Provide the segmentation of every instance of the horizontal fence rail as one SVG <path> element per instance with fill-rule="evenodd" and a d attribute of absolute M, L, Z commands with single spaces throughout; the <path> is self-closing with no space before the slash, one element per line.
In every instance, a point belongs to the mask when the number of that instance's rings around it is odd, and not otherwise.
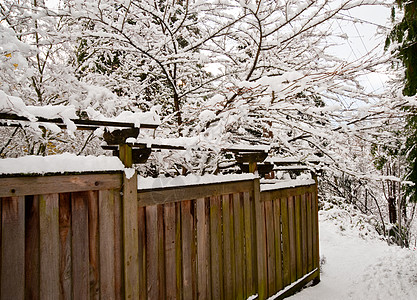
<path fill-rule="evenodd" d="M 313 182 L 303 186 L 262 189 L 258 179 L 144 190 L 137 190 L 136 175 L 129 179 L 124 175 L 118 174 L 99 174 L 14 177 L 0 177 L 0 248 L 0 299 L 201 299 L 245 299 L 257 293 L 260 300 L 274 295 L 278 299 L 282 299 L 312 280 L 319 281 L 318 222 L 317 185 Z"/>

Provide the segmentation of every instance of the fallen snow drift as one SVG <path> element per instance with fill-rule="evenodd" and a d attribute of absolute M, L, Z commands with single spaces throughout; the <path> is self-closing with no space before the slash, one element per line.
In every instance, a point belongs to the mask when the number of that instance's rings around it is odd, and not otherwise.
<path fill-rule="evenodd" d="M 69 172 L 89 172 L 112 171 L 120 171 L 124 170 L 124 166 L 118 157 L 100 156 L 78 156 L 74 154 L 64 153 L 64 154 L 48 156 L 27 156 L 16 158 L 12 158 L 0 159 L 0 174 L 18 174 L 22 173 L 27 174 L 62 173 Z"/>
<path fill-rule="evenodd" d="M 326 211 L 320 211 L 320 253 L 323 264 L 322 268 L 321 281 L 317 286 L 306 288 L 288 299 L 296 300 L 313 299 L 328 300 L 352 299 L 375 300 L 379 299 L 406 300 L 412 300 L 417 299 L 417 254 L 415 250 L 403 249 L 397 246 L 390 246 L 378 236 L 368 222 L 359 215 L 345 211 L 344 214 L 339 208 L 333 208 Z"/>

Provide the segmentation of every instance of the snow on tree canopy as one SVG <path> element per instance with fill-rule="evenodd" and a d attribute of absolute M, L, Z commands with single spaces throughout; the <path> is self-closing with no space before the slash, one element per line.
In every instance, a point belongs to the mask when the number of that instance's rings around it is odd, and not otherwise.
<path fill-rule="evenodd" d="M 75 106 L 71 105 L 57 105 L 35 106 L 27 106 L 21 98 L 13 96 L 7 95 L 4 91 L 0 90 L 0 113 L 9 113 L 28 118 L 31 122 L 36 122 L 39 117 L 50 119 L 55 119 L 57 118 L 62 119 L 70 132 L 74 132 L 76 129 L 76 125 L 70 119 L 78 119 Z M 138 112 L 124 111 L 114 118 L 108 118 L 90 107 L 86 111 L 90 118 L 101 121 L 116 121 L 132 123 L 137 127 L 140 127 L 140 124 L 160 125 L 161 121 L 157 113 L 157 107 L 152 109 L 148 112 Z"/>

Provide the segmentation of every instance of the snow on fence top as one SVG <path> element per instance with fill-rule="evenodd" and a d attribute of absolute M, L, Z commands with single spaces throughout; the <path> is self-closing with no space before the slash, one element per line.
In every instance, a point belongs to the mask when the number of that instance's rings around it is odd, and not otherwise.
<path fill-rule="evenodd" d="M 306 186 L 313 185 L 316 183 L 314 179 L 296 179 L 294 180 L 285 180 L 272 184 L 261 184 L 260 188 L 261 192 L 288 188 L 292 188 L 302 186 Z"/>
<path fill-rule="evenodd" d="M 165 177 L 154 178 L 138 176 L 138 190 L 143 190 L 163 188 L 179 187 L 183 186 L 202 185 L 218 183 L 222 183 L 238 181 L 251 180 L 259 177 L 253 174 L 238 174 L 216 175 L 207 174 L 202 176 L 198 176 L 193 174 L 190 174 L 186 176 L 179 176 L 171 178 Z"/>
<path fill-rule="evenodd" d="M 124 171 L 124 166 L 118 157 L 100 156 L 78 156 L 74 154 L 64 153 L 64 154 L 45 156 L 27 156 L 16 158 L 8 158 L 0 160 L 0 175 L 15 174 L 37 174 L 56 173 L 79 172 L 92 172 L 115 171 Z"/>

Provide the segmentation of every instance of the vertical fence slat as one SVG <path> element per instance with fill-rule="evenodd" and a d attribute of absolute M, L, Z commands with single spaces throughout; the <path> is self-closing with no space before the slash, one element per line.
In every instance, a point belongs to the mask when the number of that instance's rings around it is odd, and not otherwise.
<path fill-rule="evenodd" d="M 274 224 L 274 229 L 275 251 L 275 258 L 276 266 L 275 264 L 276 274 L 276 290 L 278 291 L 283 288 L 282 261 L 282 252 L 281 247 L 282 243 L 281 236 L 282 232 L 281 225 L 281 203 L 279 198 L 273 201 Z"/>
<path fill-rule="evenodd" d="M 89 241 L 88 230 L 88 206 L 87 202 L 88 196 L 88 192 L 79 192 L 71 194 L 72 206 L 72 270 L 74 275 L 73 278 L 73 295 L 74 299 L 89 299 L 89 252 L 88 245 Z"/>
<path fill-rule="evenodd" d="M 319 234 L 318 229 L 319 231 L 318 225 L 319 227 L 318 220 L 318 200 L 317 195 L 316 193 L 312 193 L 312 202 L 313 222 L 313 257 L 314 261 L 313 262 L 314 268 L 318 268 L 320 259 L 319 254 Z"/>
<path fill-rule="evenodd" d="M 33 299 L 35 300 L 40 299 L 39 290 L 39 218 L 39 196 L 26 196 L 26 212 L 25 237 L 26 235 L 25 244 L 25 299 Z"/>
<path fill-rule="evenodd" d="M 221 214 L 221 201 L 219 196 L 215 196 L 210 198 L 210 228 L 211 258 L 212 298 L 217 299 L 224 299 L 223 276 L 223 258 L 222 249 Z"/>
<path fill-rule="evenodd" d="M 40 232 L 40 252 L 39 250 L 40 258 L 40 299 L 59 299 L 59 210 L 59 206 L 58 202 L 59 198 L 58 194 L 48 194 L 46 195 L 41 195 L 39 199 L 39 214 L 40 220 L 39 224 Z"/>
<path fill-rule="evenodd" d="M 256 250 L 254 244 L 254 239 L 252 238 L 254 230 L 254 224 L 253 220 L 254 218 L 252 208 L 252 204 L 249 192 L 243 192 L 244 210 L 244 229 L 245 251 L 245 270 L 244 274 L 245 286 L 245 298 L 247 298 L 255 293 L 255 283 L 254 285 L 256 279 L 255 274 L 255 269 L 254 265 L 255 259 L 254 260 Z"/>
<path fill-rule="evenodd" d="M 264 201 L 265 209 L 266 232 L 267 246 L 267 263 L 268 279 L 267 283 L 268 289 L 268 295 L 275 294 L 276 290 L 275 286 L 276 282 L 275 250 L 274 227 L 274 216 L 273 212 L 272 201 Z"/>
<path fill-rule="evenodd" d="M 308 250 L 307 245 L 307 233 L 306 212 L 306 194 L 301 195 L 301 224 L 302 244 L 302 271 L 303 275 L 307 274 L 307 254 Z"/>
<path fill-rule="evenodd" d="M 114 299 L 116 294 L 115 293 L 115 262 L 113 258 L 115 249 L 115 236 L 114 232 L 115 228 L 115 217 L 114 196 L 113 191 L 108 190 L 99 191 L 98 199 L 99 221 L 99 254 L 100 270 L 99 268 L 100 276 L 100 299 Z"/>
<path fill-rule="evenodd" d="M 282 255 L 283 263 L 283 283 L 284 287 L 290 284 L 291 280 L 290 279 L 290 272 L 291 274 L 290 265 L 290 245 L 289 228 L 288 205 L 288 198 L 281 198 L 281 209 L 282 231 L 282 247 L 283 251 Z"/>
<path fill-rule="evenodd" d="M 236 193 L 233 196 L 233 201 L 234 227 L 234 248 L 235 250 L 232 255 L 234 255 L 235 259 L 235 288 L 236 292 L 235 297 L 237 299 L 244 299 L 244 282 L 243 278 L 244 260 L 244 244 L 243 211 L 243 206 L 240 198 L 240 194 Z"/>
<path fill-rule="evenodd" d="M 264 299 L 267 295 L 267 261 L 266 240 L 265 217 L 264 202 L 261 202 L 260 195 L 260 184 L 259 179 L 254 179 L 254 190 L 253 194 L 254 198 L 255 218 L 256 230 L 256 240 L 257 266 L 257 280 L 258 284 L 257 289 L 259 299 Z"/>
<path fill-rule="evenodd" d="M 195 293 L 193 281 L 195 276 L 193 256 L 194 240 L 194 224 L 192 211 L 192 202 L 189 200 L 181 202 L 181 209 L 182 243 L 182 259 L 183 281 L 183 295 L 184 299 L 191 299 L 195 298 Z"/>
<path fill-rule="evenodd" d="M 59 224 L 60 246 L 60 299 L 63 300 L 72 299 L 72 275 L 71 262 L 72 258 L 71 249 L 71 194 L 69 193 L 64 193 L 59 195 Z"/>
<path fill-rule="evenodd" d="M 224 262 L 223 266 L 225 299 L 234 299 L 234 288 L 232 255 L 234 255 L 234 252 L 232 252 L 232 240 L 231 238 L 233 230 L 232 225 L 233 220 L 232 218 L 230 204 L 230 195 L 221 195 L 222 204 L 223 236 L 223 254 Z"/>
<path fill-rule="evenodd" d="M 124 299 L 123 282 L 123 268 L 122 270 L 123 260 L 122 256 L 123 251 L 122 228 L 123 224 L 122 219 L 122 201 L 119 189 L 113 191 L 114 201 L 114 224 L 115 222 L 114 231 L 114 240 L 115 238 L 114 250 L 115 286 L 115 300 Z"/>
<path fill-rule="evenodd" d="M 308 192 L 306 201 L 307 211 L 307 262 L 307 271 L 309 272 L 313 270 L 313 228 L 312 203 L 311 194 L 309 193 Z"/>
<path fill-rule="evenodd" d="M 146 264 L 147 259 L 146 252 L 146 216 L 145 207 L 138 207 L 138 241 L 139 247 L 138 245 L 139 267 L 139 299 L 142 300 L 147 299 L 147 274 L 146 270 L 147 262 Z M 174 221 L 175 223 L 175 216 Z"/>
<path fill-rule="evenodd" d="M 158 239 L 157 232 L 158 234 L 157 221 L 157 205 L 146 207 L 146 238 L 147 242 L 146 246 L 147 258 L 147 283 L 148 299 L 159 299 L 158 280 Z"/>
<path fill-rule="evenodd" d="M 176 264 L 175 225 L 175 203 L 168 203 L 164 205 L 164 213 L 165 221 L 164 225 L 165 229 L 165 257 L 166 275 L 165 279 L 166 289 L 166 299 L 176 299 Z"/>
<path fill-rule="evenodd" d="M 288 213 L 289 219 L 288 217 L 289 226 L 290 248 L 290 276 L 291 282 L 297 281 L 296 280 L 297 276 L 296 263 L 296 240 L 295 219 L 295 209 L 294 196 L 290 196 L 289 198 L 288 196 Z"/>
<path fill-rule="evenodd" d="M 316 239 L 316 244 L 317 242 L 316 248 L 316 252 L 317 268 L 320 269 L 320 254 L 319 247 L 320 249 L 319 240 L 319 218 L 318 213 L 319 209 L 318 196 L 318 180 L 316 176 L 315 178 L 316 182 L 315 189 L 314 193 L 313 193 L 315 201 L 315 213 Z M 318 284 L 320 281 L 320 272 L 317 272 L 317 277 L 313 280 L 314 284 Z"/>
<path fill-rule="evenodd" d="M 25 201 L 24 197 L 8 197 L 1 199 L 2 203 L 2 230 L 1 267 L 1 285 L 0 287 L 1 299 L 24 299 L 25 283 L 25 213 Z"/>
<path fill-rule="evenodd" d="M 158 251 L 156 254 L 158 258 L 158 281 L 159 295 L 160 299 L 166 299 L 165 278 L 165 272 L 166 274 L 165 265 L 164 242 L 164 210 L 163 205 L 157 205 L 157 219 L 158 217 L 157 223 Z"/>
<path fill-rule="evenodd" d="M 296 278 L 298 279 L 302 277 L 302 244 L 301 237 L 302 239 L 301 232 L 301 196 L 299 195 L 295 197 L 294 196 L 295 206 L 295 228 L 296 236 L 295 234 L 296 240 L 296 272 L 297 276 Z"/>
<path fill-rule="evenodd" d="M 99 231 L 98 208 L 98 191 L 88 191 L 88 207 L 89 247 L 89 256 L 90 272 L 89 276 L 90 280 L 90 299 L 100 299 L 100 289 L 99 266 Z"/>
<path fill-rule="evenodd" d="M 209 262 L 210 248 L 206 246 L 209 245 L 209 237 L 208 216 L 206 213 L 206 202 L 204 198 L 196 199 L 197 227 L 197 274 L 198 280 L 197 284 L 198 290 L 198 299 L 209 299 L 209 294 L 208 292 L 210 288 L 209 283 Z"/>
<path fill-rule="evenodd" d="M 4 198 L 0 197 L 0 299 L 2 299 L 1 294 L 2 280 L 1 282 L 2 266 L 2 218 L 2 209 L 3 199 Z M 26 257 L 26 251 L 25 253 L 25 259 Z M 25 280 L 27 281 L 26 277 Z"/>
<path fill-rule="evenodd" d="M 175 236 L 176 242 L 175 244 L 176 248 L 175 252 L 176 252 L 176 280 L 177 299 L 183 299 L 182 290 L 182 276 L 183 278 L 182 269 L 182 231 L 181 226 L 182 228 L 181 221 L 181 203 L 177 202 L 179 203 L 175 203 L 175 220 L 176 218 L 175 225 Z"/>

